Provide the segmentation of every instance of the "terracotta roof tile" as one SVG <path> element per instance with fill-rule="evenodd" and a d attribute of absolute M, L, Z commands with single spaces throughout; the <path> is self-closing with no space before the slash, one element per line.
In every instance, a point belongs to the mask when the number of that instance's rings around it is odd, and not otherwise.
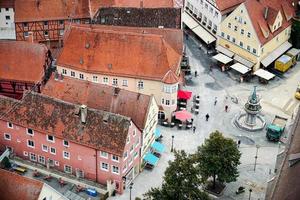
<path fill-rule="evenodd" d="M 41 191 L 43 186 L 43 183 L 39 181 L 25 177 L 19 175 L 2 169 L 0 169 L 0 198 L 4 200 L 38 200 Z"/>
<path fill-rule="evenodd" d="M 249 14 L 250 20 L 251 20 L 258 38 L 262 44 L 264 44 L 269 41 L 275 37 L 291 24 L 291 23 L 290 19 L 286 17 L 290 15 L 293 16 L 294 15 L 294 11 L 292 5 L 293 4 L 288 4 L 284 1 L 280 0 L 260 0 L 259 2 L 254 0 L 248 0 L 243 4 L 245 4 L 247 11 Z M 283 21 L 281 26 L 279 29 L 272 33 L 268 26 L 267 21 L 264 17 L 264 12 L 266 7 L 269 7 L 275 10 L 280 11 L 283 16 Z M 285 15 L 284 13 L 288 13 L 289 15 Z"/>
<path fill-rule="evenodd" d="M 140 7 L 147 8 L 158 8 L 169 7 L 173 7 L 173 0 L 103 0 L 101 4 L 101 6 L 106 7 L 133 7 L 142 8 Z"/>
<path fill-rule="evenodd" d="M 279 10 L 276 10 L 270 7 L 267 7 L 268 11 L 267 12 L 267 18 L 266 20 L 269 26 L 273 26 L 274 23 L 277 16 L 279 12 Z"/>
<path fill-rule="evenodd" d="M 91 73 L 146 79 L 161 81 L 164 76 L 170 69 L 175 72 L 179 67 L 181 59 L 181 53 L 178 53 L 182 47 L 177 49 L 182 43 L 182 30 L 173 31 L 172 38 L 164 39 L 168 34 L 162 34 L 163 31 L 167 32 L 170 30 L 152 31 L 149 29 L 145 28 L 146 31 L 140 33 L 141 29 L 134 31 L 128 27 L 128 29 L 105 26 L 89 26 L 77 25 L 71 27 L 64 42 L 64 47 L 58 59 L 57 64 L 61 66 Z M 176 41 L 181 41 L 179 44 L 175 44 Z"/>
<path fill-rule="evenodd" d="M 16 0 L 1 0 L 0 3 L 0 8 L 14 8 L 14 1 Z"/>
<path fill-rule="evenodd" d="M 177 76 L 175 75 L 173 71 L 169 70 L 165 75 L 163 79 L 162 80 L 164 83 L 169 84 L 173 84 L 178 83 L 178 79 L 179 80 Z"/>
<path fill-rule="evenodd" d="M 0 41 L 0 79 L 11 80 L 17 80 L 30 82 L 34 82 L 36 83 L 40 81 L 44 75 L 44 69 L 43 65 L 45 64 L 47 50 L 46 46 L 42 44 L 32 43 L 20 41 Z"/>
<path fill-rule="evenodd" d="M 86 123 L 82 125 L 80 116 L 78 116 L 79 106 L 71 103 L 66 102 L 40 94 L 32 92 L 27 92 L 21 101 L 15 100 L 4 96 L 0 96 L 0 116 L 4 114 L 2 119 L 24 127 L 28 127 L 46 134 L 51 134 L 57 137 L 96 149 L 101 150 L 121 156 L 123 153 L 130 124 L 130 119 L 121 115 L 114 114 L 103 111 L 87 108 L 87 114 Z M 14 109 L 8 113 L 7 113 L 13 105 Z"/>
<path fill-rule="evenodd" d="M 246 0 L 216 0 L 216 4 L 219 9 L 222 13 L 227 13 L 225 12 L 230 11 L 232 10 L 239 5 L 245 1 Z"/>
<path fill-rule="evenodd" d="M 149 104 L 151 103 L 151 96 L 133 92 L 113 87 L 106 85 L 94 83 L 86 81 L 79 80 L 72 78 L 64 77 L 62 81 L 57 81 L 52 76 L 41 93 L 59 99 L 76 104 L 84 104 L 91 108 L 102 110 L 129 117 L 142 131 L 145 127 L 145 122 L 147 117 Z M 115 91 L 117 93 L 115 96 Z"/>

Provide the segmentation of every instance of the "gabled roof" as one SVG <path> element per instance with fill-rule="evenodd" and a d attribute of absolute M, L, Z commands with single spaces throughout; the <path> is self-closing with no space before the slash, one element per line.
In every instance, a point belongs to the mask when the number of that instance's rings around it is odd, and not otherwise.
<path fill-rule="evenodd" d="M 1 199 L 10 200 L 16 200 L 20 199 L 25 200 L 38 200 L 40 194 L 43 187 L 43 183 L 39 181 L 22 176 L 19 175 L 2 169 L 0 169 L 0 193 Z"/>
<path fill-rule="evenodd" d="M 73 78 L 65 77 L 60 81 L 55 80 L 52 76 L 44 88 L 42 92 L 44 94 L 68 102 L 76 104 L 84 104 L 91 108 L 92 108 L 126 116 L 132 119 L 133 122 L 137 125 L 139 129 L 143 130 L 145 127 L 145 123 L 147 118 L 148 112 L 148 108 L 151 103 L 151 96 L 133 92 L 121 89 L 106 85 L 79 80 Z"/>
<path fill-rule="evenodd" d="M 159 31 L 152 31 L 146 28 L 132 31 L 133 28 L 119 28 L 99 25 L 95 26 L 73 25 L 65 36 L 64 45 L 62 52 L 58 58 L 57 65 L 64 67 L 96 74 L 102 74 L 125 77 L 162 81 L 163 78 L 170 69 L 175 72 L 179 67 L 181 59 L 181 52 L 179 53 L 182 47 L 178 49 L 176 48 L 182 45 L 182 30 L 173 30 L 167 29 Z M 173 34 L 161 33 L 169 31 L 173 32 Z M 167 35 L 172 35 L 171 38 L 166 39 Z M 176 44 L 177 40 L 180 44 Z"/>
<path fill-rule="evenodd" d="M 28 92 L 23 94 L 23 99 L 19 101 L 4 96 L 0 96 L 0 116 L 3 115 L 2 119 L 24 127 L 28 127 L 36 131 L 46 134 L 50 134 L 56 137 L 96 149 L 122 156 L 126 144 L 126 140 L 130 124 L 130 119 L 124 116 L 90 108 L 87 108 L 86 124 L 82 124 L 79 112 L 80 106 L 40 94 L 32 92 Z"/>
<path fill-rule="evenodd" d="M 287 3 L 286 1 L 278 0 L 262 0 L 258 1 L 254 0 L 248 0 L 244 3 L 255 31 L 261 44 L 265 44 L 266 43 L 275 37 L 284 30 L 290 25 L 291 25 L 291 18 L 292 17 L 289 17 L 294 15 L 294 10 L 291 3 Z M 267 7 L 272 9 L 275 10 L 274 13 L 272 10 L 271 13 L 273 15 L 276 10 L 277 14 L 279 11 L 282 13 L 283 17 L 282 25 L 279 29 L 272 33 L 268 25 L 268 20 L 264 18 L 264 14 L 265 10 Z M 272 20 L 274 18 L 271 16 Z"/>
<path fill-rule="evenodd" d="M 47 49 L 45 45 L 36 43 L 32 43 L 21 41 L 0 41 L 0 79 L 11 80 L 16 80 L 21 81 L 32 82 L 36 83 L 42 80 L 42 78 L 44 75 L 44 66 L 46 58 Z"/>
<path fill-rule="evenodd" d="M 101 0 L 92 0 L 91 5 L 89 0 L 15 0 L 15 22 L 21 22 L 40 21 L 57 20 L 83 18 L 89 18 L 91 14 L 95 12 L 99 7 Z M 75 6 L 75 1 L 77 3 Z"/>
<path fill-rule="evenodd" d="M 227 11 L 231 11 L 236 7 L 245 1 L 246 0 L 216 0 L 216 4 L 218 8 L 221 12 L 222 13 L 226 13 Z"/>
<path fill-rule="evenodd" d="M 267 19 L 266 19 L 269 26 L 273 26 L 274 23 L 278 14 L 279 14 L 279 10 L 276 10 L 270 7 L 267 7 L 268 10 L 267 13 L 268 11 L 267 15 Z"/>
<path fill-rule="evenodd" d="M 127 7 L 144 8 L 160 8 L 169 7 L 173 7 L 173 0 L 102 0 L 101 5 L 101 7 Z"/>
<path fill-rule="evenodd" d="M 174 73 L 172 70 L 169 70 L 165 75 L 162 80 L 164 83 L 169 84 L 173 84 L 178 83 L 178 78 Z"/>

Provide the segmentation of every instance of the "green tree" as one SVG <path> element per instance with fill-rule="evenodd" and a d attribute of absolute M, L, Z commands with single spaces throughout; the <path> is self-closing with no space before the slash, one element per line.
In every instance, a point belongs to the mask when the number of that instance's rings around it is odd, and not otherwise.
<path fill-rule="evenodd" d="M 198 175 L 198 171 L 195 166 L 192 158 L 183 151 L 175 152 L 175 161 L 169 161 L 169 165 L 165 172 L 164 181 L 161 188 L 152 188 L 143 196 L 149 200 L 180 200 L 207 200 L 209 199 L 208 195 L 200 190 L 200 186 L 202 183 L 200 176 Z"/>
<path fill-rule="evenodd" d="M 198 149 L 194 156 L 196 164 L 198 168 L 203 181 L 207 181 L 208 178 L 213 177 L 213 189 L 217 188 L 216 187 L 216 178 L 220 183 L 236 181 L 239 174 L 237 168 L 240 163 L 241 154 L 239 150 L 235 141 L 229 138 L 225 138 L 219 131 L 214 131 L 216 132 L 211 133 L 209 139 L 206 139 L 204 143 Z"/>

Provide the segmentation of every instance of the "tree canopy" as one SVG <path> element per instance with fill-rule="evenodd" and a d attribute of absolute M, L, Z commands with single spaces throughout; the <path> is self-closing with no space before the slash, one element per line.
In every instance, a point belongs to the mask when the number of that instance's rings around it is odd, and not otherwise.
<path fill-rule="evenodd" d="M 216 185 L 216 178 L 220 183 L 236 181 L 236 179 L 239 175 L 237 167 L 240 163 L 241 154 L 239 150 L 235 141 L 229 138 L 225 138 L 219 131 L 216 131 L 211 134 L 209 138 L 205 140 L 204 144 L 200 146 L 194 156 L 196 164 L 199 170 L 199 172 L 204 182 L 211 177 L 213 178 L 213 189 Z"/>
<path fill-rule="evenodd" d="M 208 195 L 200 190 L 200 188 L 202 181 L 199 175 L 197 168 L 195 167 L 193 159 L 183 151 L 175 152 L 175 160 L 169 163 L 169 165 L 165 172 L 164 181 L 161 188 L 152 188 L 144 195 L 146 199 L 150 200 L 169 200 L 173 199 L 180 200 L 207 200 L 209 199 Z"/>

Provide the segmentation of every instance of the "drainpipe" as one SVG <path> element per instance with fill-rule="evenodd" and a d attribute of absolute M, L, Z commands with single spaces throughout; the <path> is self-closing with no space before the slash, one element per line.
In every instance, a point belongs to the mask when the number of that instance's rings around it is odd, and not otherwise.
<path fill-rule="evenodd" d="M 98 164 L 97 166 L 98 161 L 97 150 L 98 149 L 95 149 L 96 155 L 96 181 L 98 184 L 98 172 L 97 168 Z"/>

